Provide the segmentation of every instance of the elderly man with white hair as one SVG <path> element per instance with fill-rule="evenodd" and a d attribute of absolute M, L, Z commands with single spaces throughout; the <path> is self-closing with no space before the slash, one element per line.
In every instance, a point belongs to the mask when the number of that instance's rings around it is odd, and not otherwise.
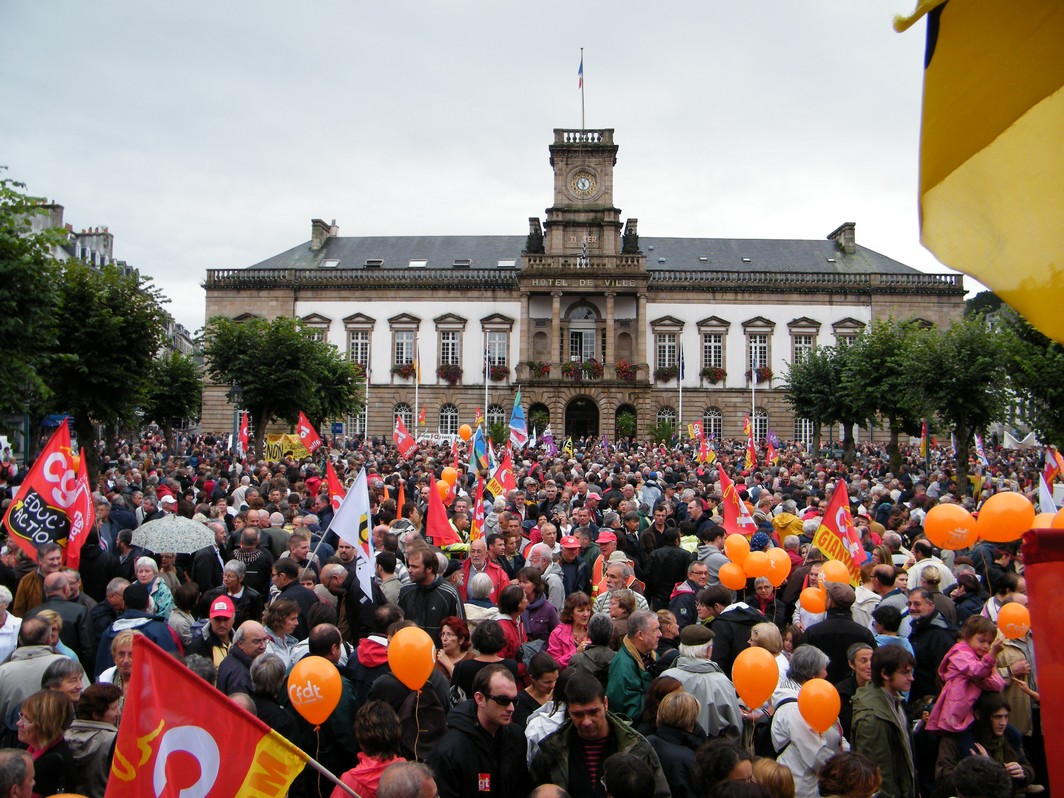
<path fill-rule="evenodd" d="M 546 586 L 548 601 L 560 612 L 563 607 L 565 599 L 565 591 L 562 570 L 559 564 L 554 561 L 553 553 L 548 545 L 540 542 L 530 547 L 528 551 L 528 564 L 539 570 Z"/>
<path fill-rule="evenodd" d="M 11 592 L 6 586 L 0 585 L 0 663 L 4 662 L 17 646 L 19 630 L 23 620 L 11 614 L 8 610 L 13 600 Z"/>
<path fill-rule="evenodd" d="M 684 627 L 680 637 L 679 656 L 672 667 L 663 672 L 661 676 L 675 678 L 681 683 L 683 690 L 698 699 L 700 705 L 699 724 L 711 738 L 723 736 L 738 742 L 743 728 L 743 721 L 734 686 L 717 663 L 711 660 L 714 632 L 698 622 Z"/>

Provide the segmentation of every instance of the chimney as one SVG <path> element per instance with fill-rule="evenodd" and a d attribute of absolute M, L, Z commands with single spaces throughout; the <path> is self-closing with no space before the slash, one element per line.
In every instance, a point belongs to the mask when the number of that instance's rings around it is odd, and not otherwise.
<path fill-rule="evenodd" d="M 310 247 L 312 251 L 318 251 L 323 248 L 327 240 L 334 234 L 334 228 L 327 224 L 322 219 L 313 219 L 312 223 L 311 240 Z"/>
<path fill-rule="evenodd" d="M 853 254 L 856 252 L 855 231 L 855 222 L 845 222 L 827 236 L 828 240 L 835 241 L 838 247 L 846 254 Z"/>

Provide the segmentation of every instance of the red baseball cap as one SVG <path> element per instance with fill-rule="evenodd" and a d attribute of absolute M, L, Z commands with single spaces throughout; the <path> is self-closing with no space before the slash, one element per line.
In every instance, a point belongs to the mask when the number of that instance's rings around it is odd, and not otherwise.
<path fill-rule="evenodd" d="M 226 596 L 220 596 L 213 600 L 211 604 L 209 618 L 222 617 L 226 617 L 231 618 L 235 616 L 235 606 L 232 600 Z"/>
<path fill-rule="evenodd" d="M 612 542 L 616 543 L 617 539 L 616 535 L 612 531 L 601 530 L 597 538 L 597 542 Z"/>
<path fill-rule="evenodd" d="M 576 537 L 571 535 L 563 537 L 560 542 L 561 548 L 579 549 L 579 543 Z"/>

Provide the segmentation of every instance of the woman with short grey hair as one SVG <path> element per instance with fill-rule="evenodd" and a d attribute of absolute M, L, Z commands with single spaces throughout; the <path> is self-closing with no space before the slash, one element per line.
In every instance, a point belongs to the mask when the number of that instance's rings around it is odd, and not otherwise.
<path fill-rule="evenodd" d="M 272 653 L 263 653 L 251 663 L 250 674 L 252 687 L 250 696 L 254 703 L 257 717 L 291 741 L 297 732 L 296 722 L 292 716 L 281 708 L 278 699 L 284 688 L 287 667 L 281 657 Z"/>
<path fill-rule="evenodd" d="M 786 683 L 778 688 L 772 700 L 775 711 L 771 727 L 772 742 L 778 754 L 777 761 L 791 769 L 795 784 L 795 798 L 819 798 L 816 772 L 834 755 L 850 749 L 838 721 L 821 735 L 815 732 L 803 718 L 796 700 L 801 687 L 811 680 L 826 678 L 829 658 L 824 652 L 810 645 L 800 645 L 790 657 Z"/>

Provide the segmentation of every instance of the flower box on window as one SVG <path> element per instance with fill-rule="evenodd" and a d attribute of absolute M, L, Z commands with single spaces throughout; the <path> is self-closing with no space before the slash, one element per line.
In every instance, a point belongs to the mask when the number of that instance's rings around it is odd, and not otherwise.
<path fill-rule="evenodd" d="M 597 379 L 601 377 L 603 373 L 603 368 L 602 364 L 593 358 L 584 361 L 580 364 L 580 368 L 585 377 Z"/>
<path fill-rule="evenodd" d="M 719 383 L 724 381 L 728 373 L 722 367 L 706 367 L 701 370 L 700 376 L 711 383 Z"/>
<path fill-rule="evenodd" d="M 638 370 L 634 364 L 627 360 L 621 360 L 616 363 L 615 369 L 618 380 L 631 382 L 637 378 Z"/>
<path fill-rule="evenodd" d="M 659 382 L 667 382 L 677 378 L 679 374 L 678 366 L 661 366 L 654 370 L 654 379 Z"/>
<path fill-rule="evenodd" d="M 462 378 L 462 367 L 451 364 L 444 364 L 437 367 L 437 376 L 452 385 L 456 385 Z"/>
<path fill-rule="evenodd" d="M 583 374 L 580 363 L 571 361 L 562 362 L 561 369 L 562 376 L 573 380 L 578 381 L 582 378 Z"/>
<path fill-rule="evenodd" d="M 531 375 L 538 378 L 548 377 L 550 375 L 551 367 L 550 363 L 543 361 L 528 361 L 526 364 L 530 370 Z"/>
<path fill-rule="evenodd" d="M 767 366 L 763 366 L 756 369 L 746 371 L 746 379 L 755 379 L 759 382 L 763 382 L 770 381 L 773 377 L 773 372 L 771 368 Z"/>
<path fill-rule="evenodd" d="M 391 372 L 395 375 L 402 378 L 407 379 L 414 377 L 416 372 L 414 363 L 410 362 L 410 363 L 392 365 Z"/>
<path fill-rule="evenodd" d="M 510 374 L 510 370 L 508 366 L 502 365 L 493 365 L 489 367 L 489 376 L 491 381 L 500 382 L 509 378 Z"/>

